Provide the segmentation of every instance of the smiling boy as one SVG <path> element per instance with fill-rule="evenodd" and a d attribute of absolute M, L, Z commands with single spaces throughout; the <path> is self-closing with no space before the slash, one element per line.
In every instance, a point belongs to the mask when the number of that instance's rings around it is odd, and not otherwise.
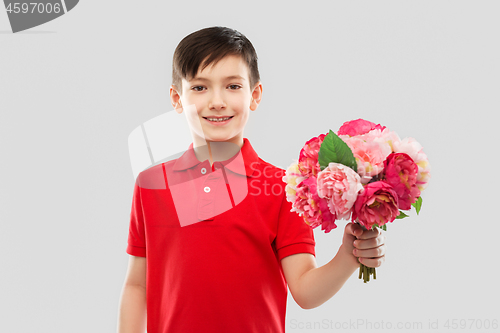
<path fill-rule="evenodd" d="M 129 266 L 120 301 L 118 332 L 144 332 L 146 328 L 149 333 L 183 332 L 262 332 L 284 333 L 287 286 L 298 305 L 305 309 L 317 307 L 332 297 L 359 266 L 359 260 L 368 267 L 379 267 L 385 259 L 384 236 L 377 231 L 363 231 L 359 226 L 349 223 L 344 230 L 343 241 L 335 257 L 325 265 L 317 267 L 315 256 L 315 243 L 312 231 L 296 213 L 290 212 L 291 203 L 287 202 L 282 179 L 285 171 L 259 158 L 243 132 L 251 111 L 256 110 L 263 96 L 255 50 L 247 38 L 236 30 L 220 27 L 210 27 L 190 34 L 180 42 L 174 54 L 172 83 L 170 94 L 172 104 L 179 114 L 184 113 L 190 126 L 193 142 L 186 153 L 179 158 L 143 171 L 135 183 L 127 250 L 130 255 Z M 182 206 L 173 204 L 176 198 L 173 183 L 174 175 L 184 177 L 183 192 L 194 191 L 189 200 L 182 200 Z M 164 189 L 150 189 L 140 186 L 156 172 L 169 185 Z M 251 191 L 238 199 L 242 187 L 234 188 L 235 181 L 243 179 L 248 188 L 263 190 L 256 193 Z M 192 212 L 190 223 L 183 223 L 181 216 L 183 209 Z M 265 184 L 280 191 L 264 191 Z M 234 167 L 239 157 L 244 168 Z M 230 202 L 227 207 L 220 205 L 224 198 Z M 230 145 L 237 150 L 226 149 Z"/>

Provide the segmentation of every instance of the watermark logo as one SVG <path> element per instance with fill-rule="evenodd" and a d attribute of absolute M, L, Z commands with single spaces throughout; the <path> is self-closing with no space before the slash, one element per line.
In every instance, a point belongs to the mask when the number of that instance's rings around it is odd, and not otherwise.
<path fill-rule="evenodd" d="M 128 140 L 129 153 L 132 169 L 136 183 L 141 188 L 147 190 L 169 190 L 181 227 L 188 226 L 199 222 L 212 220 L 217 216 L 239 205 L 247 196 L 276 198 L 281 199 L 286 187 L 282 181 L 284 170 L 267 165 L 263 166 L 259 161 L 252 161 L 242 153 L 239 145 L 229 141 L 207 141 L 205 134 L 206 126 L 202 124 L 196 105 L 192 104 L 157 116 L 136 127 L 129 135 Z M 193 140 L 196 136 L 196 147 Z"/>
<path fill-rule="evenodd" d="M 9 0 L 4 0 L 5 6 L 13 33 L 29 29 L 38 26 L 55 19 L 65 14 L 74 8 L 80 0 L 52 0 L 39 1 L 33 0 L 29 1 Z"/>

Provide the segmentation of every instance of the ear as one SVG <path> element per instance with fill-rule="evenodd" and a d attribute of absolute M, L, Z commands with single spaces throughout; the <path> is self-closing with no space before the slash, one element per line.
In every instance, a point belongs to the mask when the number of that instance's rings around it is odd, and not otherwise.
<path fill-rule="evenodd" d="M 257 82 L 252 92 L 252 99 L 250 105 L 250 109 L 254 112 L 257 108 L 260 102 L 261 101 L 263 88 L 262 89 L 262 84 L 259 80 L 259 82 Z"/>
<path fill-rule="evenodd" d="M 182 113 L 181 95 L 180 94 L 178 89 L 175 85 L 171 85 L 170 90 L 170 97 L 172 105 L 177 113 Z"/>

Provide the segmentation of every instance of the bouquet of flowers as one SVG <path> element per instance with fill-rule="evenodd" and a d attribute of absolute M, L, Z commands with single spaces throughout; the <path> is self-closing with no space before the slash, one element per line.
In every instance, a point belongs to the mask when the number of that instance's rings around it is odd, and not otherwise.
<path fill-rule="evenodd" d="M 319 227 L 327 233 L 337 227 L 335 220 L 350 220 L 361 225 L 365 230 L 379 228 L 386 230 L 386 223 L 409 216 L 402 211 L 407 211 L 414 207 L 418 215 L 422 205 L 421 193 L 426 187 L 430 178 L 430 165 L 421 145 L 413 138 L 400 139 L 398 135 L 384 126 L 361 119 L 345 122 L 336 133 L 330 131 L 308 140 L 300 152 L 299 158 L 290 165 L 282 179 L 286 184 L 287 201 L 292 203 L 292 211 L 297 212 L 311 228 Z M 367 267 L 360 263 L 359 277 L 366 283 L 372 274 L 376 279 L 375 268 Z"/>

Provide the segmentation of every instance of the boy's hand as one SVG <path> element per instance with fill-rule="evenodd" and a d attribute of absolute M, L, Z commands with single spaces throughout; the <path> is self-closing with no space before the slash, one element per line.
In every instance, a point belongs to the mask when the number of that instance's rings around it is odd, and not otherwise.
<path fill-rule="evenodd" d="M 346 225 L 344 232 L 342 245 L 347 252 L 351 254 L 359 260 L 359 262 L 368 267 L 379 267 L 385 260 L 385 254 L 386 250 L 385 241 L 385 237 L 379 228 L 372 230 L 364 230 L 360 225 L 351 222 Z"/>

